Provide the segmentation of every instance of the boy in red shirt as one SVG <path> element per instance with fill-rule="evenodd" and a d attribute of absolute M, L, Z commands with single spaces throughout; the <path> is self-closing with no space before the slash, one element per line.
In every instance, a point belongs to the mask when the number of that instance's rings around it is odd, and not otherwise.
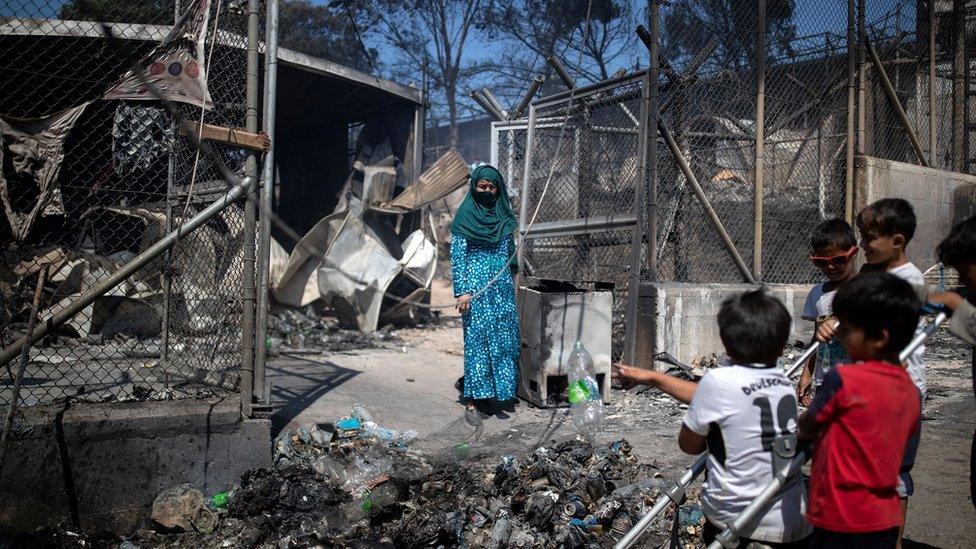
<path fill-rule="evenodd" d="M 921 408 L 916 387 L 898 359 L 899 352 L 911 341 L 919 320 L 919 302 L 911 285 L 890 273 L 863 274 L 840 288 L 833 302 L 833 312 L 840 322 L 837 334 L 854 364 L 836 367 L 827 374 L 810 408 L 799 420 L 799 437 L 817 439 L 811 471 L 807 519 L 815 526 L 811 548 L 892 548 L 897 545 L 902 516 L 898 491 L 899 472 L 909 438 L 917 429 Z"/>

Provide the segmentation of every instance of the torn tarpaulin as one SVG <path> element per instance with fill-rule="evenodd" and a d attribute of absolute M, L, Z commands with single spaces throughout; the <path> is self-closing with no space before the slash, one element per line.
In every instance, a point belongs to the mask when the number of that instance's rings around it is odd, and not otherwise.
<path fill-rule="evenodd" d="M 406 234 L 399 228 L 403 215 L 421 210 L 431 202 L 451 192 L 466 181 L 468 169 L 460 155 L 452 149 L 394 199 L 389 201 L 398 174 L 392 156 L 383 155 L 384 147 L 363 149 L 360 158 L 373 159 L 379 164 L 367 165 L 358 159 L 341 195 L 337 211 L 318 222 L 302 239 L 289 257 L 273 294 L 278 303 L 299 308 L 321 299 L 333 308 L 341 320 L 368 334 L 377 328 L 380 321 L 411 317 L 416 309 L 410 305 L 424 298 L 430 288 L 437 262 L 437 249 L 430 234 L 433 223 L 428 214 L 421 229 Z"/>
<path fill-rule="evenodd" d="M 147 68 L 142 76 L 130 71 L 123 76 L 122 80 L 104 95 L 104 99 L 157 100 L 150 91 L 150 85 L 171 101 L 178 101 L 212 109 L 213 104 L 207 86 L 207 77 L 205 73 L 204 53 L 211 4 L 211 0 L 201 0 L 193 2 L 167 36 L 141 64 Z"/>
<path fill-rule="evenodd" d="M 274 293 L 277 302 L 291 306 L 304 306 L 320 299 L 331 305 L 341 319 L 368 334 L 377 328 L 385 294 L 398 276 L 405 277 L 422 289 L 428 288 L 432 279 L 436 262 L 436 247 L 420 230 L 411 233 L 402 244 L 394 229 L 383 216 L 368 214 L 361 219 L 349 212 L 330 215 L 318 223 L 300 242 L 291 255 Z"/>
<path fill-rule="evenodd" d="M 64 208 L 57 180 L 61 165 L 64 159 L 64 141 L 75 123 L 90 103 L 89 102 L 47 117 L 32 119 L 22 119 L 11 117 L 0 117 L 0 198 L 3 202 L 7 220 L 14 238 L 19 241 L 24 241 L 39 216 L 64 214 Z"/>

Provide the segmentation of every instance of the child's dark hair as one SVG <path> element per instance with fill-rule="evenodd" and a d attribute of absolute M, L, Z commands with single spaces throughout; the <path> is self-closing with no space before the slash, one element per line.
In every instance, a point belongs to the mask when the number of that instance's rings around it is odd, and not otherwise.
<path fill-rule="evenodd" d="M 789 336 L 791 324 L 791 317 L 781 302 L 760 288 L 726 298 L 722 303 L 717 316 L 721 340 L 730 358 L 741 363 L 774 363 L 781 355 Z"/>
<path fill-rule="evenodd" d="M 876 229 L 882 236 L 903 235 L 906 245 L 913 238 L 917 223 L 914 211 L 910 203 L 904 199 L 896 198 L 887 198 L 873 202 L 860 211 L 857 216 L 857 226 L 863 230 L 869 228 Z"/>
<path fill-rule="evenodd" d="M 940 262 L 951 267 L 959 267 L 968 262 L 976 262 L 976 216 L 973 216 L 954 226 L 947 237 L 937 246 L 937 252 Z"/>
<path fill-rule="evenodd" d="M 848 324 L 863 330 L 868 337 L 879 338 L 883 329 L 888 331 L 889 341 L 884 351 L 889 352 L 899 352 L 907 346 L 913 336 L 919 321 L 920 305 L 915 292 L 909 283 L 893 275 L 886 273 L 866 273 L 856 277 L 839 289 L 832 303 L 833 312 L 843 325 Z"/>
<path fill-rule="evenodd" d="M 814 230 L 811 236 L 811 249 L 815 252 L 826 248 L 832 246 L 842 250 L 848 250 L 856 245 L 856 239 L 852 228 L 844 219 L 834 218 L 821 222 Z"/>

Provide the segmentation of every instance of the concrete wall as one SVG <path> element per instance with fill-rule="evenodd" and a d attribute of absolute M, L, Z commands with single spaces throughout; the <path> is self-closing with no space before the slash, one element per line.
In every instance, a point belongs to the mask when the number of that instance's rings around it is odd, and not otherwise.
<path fill-rule="evenodd" d="M 923 270 L 937 263 L 935 247 L 947 235 L 953 224 L 973 215 L 976 196 L 976 176 L 928 168 L 906 163 L 859 155 L 856 159 L 855 212 L 877 199 L 894 197 L 906 199 L 913 205 L 918 222 L 916 233 L 907 250 L 909 258 Z"/>
<path fill-rule="evenodd" d="M 722 300 L 728 296 L 756 288 L 747 284 L 698 284 L 676 283 L 651 283 L 640 286 L 637 350 L 637 365 L 650 368 L 653 363 L 653 357 L 657 352 L 667 351 L 683 362 L 689 363 L 696 357 L 713 353 L 720 354 L 724 352 L 721 342 L 716 317 Z M 809 341 L 812 334 L 812 323 L 799 319 L 807 294 L 813 285 L 769 285 L 766 290 L 782 301 L 793 318 L 791 340 Z"/>
<path fill-rule="evenodd" d="M 164 489 L 188 482 L 209 495 L 233 486 L 246 469 L 271 465 L 270 421 L 241 419 L 239 397 L 204 401 L 141 402 L 92 404 L 75 403 L 66 408 L 52 405 L 27 408 L 15 432 L 0 481 L 0 531 L 25 534 L 45 525 L 71 524 L 72 507 L 76 510 L 81 527 L 90 530 L 111 530 L 125 535 L 147 524 L 153 499 Z"/>

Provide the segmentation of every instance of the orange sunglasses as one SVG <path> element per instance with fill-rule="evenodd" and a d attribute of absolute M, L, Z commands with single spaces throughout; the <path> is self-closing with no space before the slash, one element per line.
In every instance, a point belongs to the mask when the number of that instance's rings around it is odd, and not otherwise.
<path fill-rule="evenodd" d="M 838 267 L 846 265 L 856 254 L 858 250 L 858 246 L 854 246 L 845 252 L 832 256 L 826 256 L 828 257 L 811 255 L 809 259 L 818 267 L 826 267 L 830 265 L 838 266 Z"/>

